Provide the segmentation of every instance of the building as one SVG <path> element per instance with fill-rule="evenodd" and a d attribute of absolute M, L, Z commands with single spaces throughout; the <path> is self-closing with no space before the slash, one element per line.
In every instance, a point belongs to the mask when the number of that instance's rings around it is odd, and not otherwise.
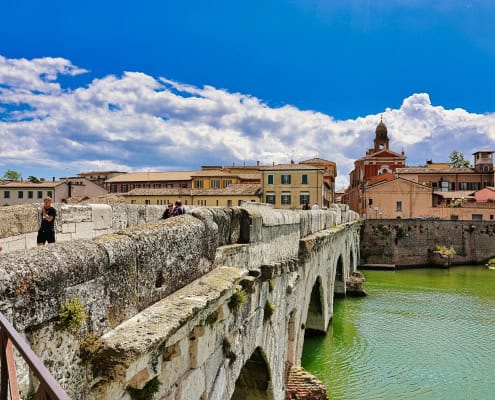
<path fill-rule="evenodd" d="M 492 157 L 493 151 L 480 151 L 474 153 L 474 167 L 453 168 L 449 167 L 445 168 L 431 167 L 431 162 L 425 167 L 416 167 L 398 168 L 395 175 L 432 188 L 434 192 L 465 191 L 477 191 L 486 187 L 494 186 L 494 180 L 493 161 Z"/>
<path fill-rule="evenodd" d="M 98 184 L 83 177 L 78 176 L 63 179 L 68 183 L 68 198 L 92 198 L 105 195 L 108 193 L 103 187 Z"/>
<path fill-rule="evenodd" d="M 212 170 L 208 169 L 191 173 L 192 185 L 192 189 L 224 189 L 232 185 L 238 184 L 242 183 L 238 175 L 233 173 L 226 172 L 219 170 Z"/>
<path fill-rule="evenodd" d="M 389 174 L 393 175 L 397 169 L 405 166 L 406 157 L 403 151 L 400 154 L 390 150 L 389 145 L 388 130 L 382 119 L 375 130 L 374 146 L 366 151 L 366 155 L 354 162 L 354 168 L 350 173 L 350 185 L 344 197 L 344 202 L 348 204 L 352 210 L 356 211 L 361 215 L 365 215 L 369 206 L 365 201 L 367 187 L 370 183 L 376 183 L 372 180 L 377 176 Z"/>
<path fill-rule="evenodd" d="M 93 183 L 103 187 L 105 186 L 105 181 L 106 181 L 116 176 L 121 175 L 127 172 L 115 171 L 91 171 L 89 172 L 82 172 L 77 174 L 78 177 L 84 178 Z"/>
<path fill-rule="evenodd" d="M 240 205 L 244 202 L 259 202 L 260 184 L 233 184 L 224 188 L 214 189 L 189 189 L 181 188 L 169 189 L 165 188 L 157 189 L 134 189 L 125 194 L 126 203 L 131 204 L 165 205 L 181 199 L 182 205 L 231 207 Z"/>
<path fill-rule="evenodd" d="M 312 159 L 300 161 L 300 164 L 306 164 L 316 166 L 324 169 L 324 181 L 328 184 L 328 189 L 326 199 L 326 203 L 331 204 L 336 203 L 335 194 L 335 181 L 337 174 L 337 170 L 335 162 L 319 158 L 312 158 Z"/>
<path fill-rule="evenodd" d="M 310 205 L 316 202 L 321 206 L 328 207 L 329 203 L 327 199 L 330 188 L 324 179 L 324 168 L 306 164 L 292 164 L 282 164 L 264 167 L 260 167 L 261 175 L 261 188 L 262 198 L 265 203 L 272 204 L 275 208 L 300 209 L 305 203 Z"/>
<path fill-rule="evenodd" d="M 197 171 L 170 171 L 168 172 L 135 172 L 117 175 L 105 181 L 104 186 L 109 193 L 126 193 L 134 189 L 144 188 L 145 189 L 156 189 L 165 188 L 169 189 L 180 188 L 192 188 L 192 175 Z"/>
<path fill-rule="evenodd" d="M 13 205 L 35 203 L 42 203 L 44 198 L 48 196 L 52 198 L 53 202 L 60 202 L 69 196 L 69 184 L 65 181 L 45 181 L 38 183 L 24 182 L 11 182 L 0 185 L 0 198 L 3 206 Z"/>

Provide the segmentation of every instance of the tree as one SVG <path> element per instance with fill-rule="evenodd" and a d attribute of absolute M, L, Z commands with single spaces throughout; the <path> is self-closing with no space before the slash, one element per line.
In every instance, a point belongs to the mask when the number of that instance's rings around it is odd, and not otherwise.
<path fill-rule="evenodd" d="M 465 159 L 463 153 L 456 150 L 452 150 L 449 156 L 450 162 L 450 167 L 453 168 L 458 168 L 469 167 L 470 165 L 469 161 Z"/>
<path fill-rule="evenodd" d="M 2 179 L 14 181 L 20 181 L 22 176 L 21 173 L 18 172 L 14 170 L 8 169 L 4 174 L 2 178 Z"/>
<path fill-rule="evenodd" d="M 34 176 L 30 176 L 27 178 L 27 182 L 28 181 L 32 183 L 40 183 L 41 181 L 37 178 Z"/>

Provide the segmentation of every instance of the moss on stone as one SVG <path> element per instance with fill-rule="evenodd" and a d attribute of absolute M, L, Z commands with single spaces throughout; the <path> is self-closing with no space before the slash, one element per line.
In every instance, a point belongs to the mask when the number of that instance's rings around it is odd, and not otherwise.
<path fill-rule="evenodd" d="M 275 311 L 275 307 L 268 299 L 265 304 L 264 310 L 264 314 L 263 318 L 265 322 L 271 319 L 271 318 Z"/>
<path fill-rule="evenodd" d="M 127 391 L 133 400 L 152 400 L 155 396 L 158 391 L 160 386 L 160 382 L 157 377 L 155 377 L 148 382 L 147 382 L 143 388 L 138 389 L 131 387 L 127 387 Z"/>
<path fill-rule="evenodd" d="M 219 313 L 218 310 L 217 310 L 209 314 L 205 320 L 205 325 L 211 327 L 217 322 Z"/>
<path fill-rule="evenodd" d="M 87 319 L 87 317 L 83 306 L 78 298 L 74 297 L 65 303 L 61 305 L 59 314 L 59 318 L 56 325 L 59 330 L 63 330 L 73 332 L 78 330 L 81 326 Z"/>
<path fill-rule="evenodd" d="M 274 279 L 270 279 L 272 280 L 269 280 L 269 291 L 271 292 L 273 291 L 275 287 L 275 283 Z"/>
<path fill-rule="evenodd" d="M 234 293 L 230 299 L 228 304 L 229 308 L 232 312 L 237 313 L 242 305 L 247 302 L 247 293 L 242 289 L 237 289 Z"/>

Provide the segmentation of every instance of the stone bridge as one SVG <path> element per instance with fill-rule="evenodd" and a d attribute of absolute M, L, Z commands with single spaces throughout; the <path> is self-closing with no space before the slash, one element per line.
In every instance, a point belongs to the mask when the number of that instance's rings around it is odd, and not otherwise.
<path fill-rule="evenodd" d="M 359 224 L 356 214 L 344 206 L 334 206 L 324 211 L 283 211 L 260 205 L 231 208 L 197 208 L 190 214 L 163 220 L 158 219 L 162 209 L 154 206 L 79 206 L 58 205 L 57 232 L 74 231 L 70 240 L 39 248 L 13 249 L 0 255 L 0 310 L 24 336 L 54 376 L 74 399 L 285 399 L 288 368 L 300 363 L 305 331 L 309 329 L 325 332 L 332 317 L 334 295 L 345 295 L 345 281 L 356 268 L 359 258 Z M 0 243 L 10 244 L 23 234 L 26 247 L 34 225 L 23 218 L 37 219 L 38 211 L 34 206 L 3 207 L 4 217 L 11 208 L 8 227 L 0 225 Z M 18 360 L 20 383 L 26 397 L 35 385 L 22 362 Z M 76 230 L 82 222 L 85 239 L 79 239 Z"/>

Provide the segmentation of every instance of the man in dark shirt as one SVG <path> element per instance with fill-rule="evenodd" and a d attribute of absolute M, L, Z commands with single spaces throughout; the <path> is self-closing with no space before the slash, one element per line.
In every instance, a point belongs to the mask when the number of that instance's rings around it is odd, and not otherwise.
<path fill-rule="evenodd" d="M 44 206 L 41 212 L 41 225 L 37 237 L 37 246 L 44 246 L 46 242 L 51 243 L 55 243 L 55 231 L 54 227 L 55 223 L 56 211 L 51 204 L 52 200 L 49 196 L 44 199 Z"/>

